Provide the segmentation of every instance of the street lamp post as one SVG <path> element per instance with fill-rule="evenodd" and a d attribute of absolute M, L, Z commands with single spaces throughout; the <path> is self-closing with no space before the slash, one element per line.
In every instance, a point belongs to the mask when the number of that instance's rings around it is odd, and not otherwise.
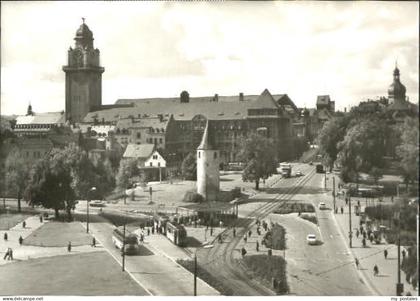
<path fill-rule="evenodd" d="M 96 191 L 96 187 L 93 187 L 88 191 L 87 195 L 88 199 L 87 197 L 87 220 L 86 229 L 86 233 L 89 233 L 89 210 L 90 196 L 90 192 Z"/>
<path fill-rule="evenodd" d="M 201 247 L 196 249 L 194 255 L 194 296 L 197 296 L 197 254 L 198 250 L 203 249 L 208 249 L 213 248 L 213 245 L 205 245 Z"/>

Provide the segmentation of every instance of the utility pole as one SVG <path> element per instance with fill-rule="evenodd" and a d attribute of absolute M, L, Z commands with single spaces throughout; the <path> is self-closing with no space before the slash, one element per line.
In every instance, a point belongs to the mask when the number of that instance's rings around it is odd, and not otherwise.
<path fill-rule="evenodd" d="M 90 201 L 88 196 L 87 205 L 87 210 L 86 208 L 87 212 L 87 218 L 86 222 L 87 220 L 86 229 L 86 233 L 89 233 L 89 203 Z"/>
<path fill-rule="evenodd" d="M 398 254 L 398 267 L 396 291 L 396 295 L 398 296 L 402 296 L 403 290 L 404 290 L 403 283 L 401 283 L 401 276 L 400 257 L 401 254 L 400 249 L 400 204 L 398 207 L 398 246 L 397 250 Z"/>
<path fill-rule="evenodd" d="M 122 270 L 124 273 L 125 269 L 125 249 L 126 233 L 126 224 L 124 221 L 123 230 L 123 239 L 122 256 Z"/>
<path fill-rule="evenodd" d="M 351 214 L 351 197 L 349 194 L 348 198 L 349 210 L 349 247 L 352 248 L 352 231 Z"/>
<path fill-rule="evenodd" d="M 197 296 L 197 255 L 195 252 L 194 261 L 194 296 Z"/>
<path fill-rule="evenodd" d="M 335 186 L 335 177 L 333 176 L 333 200 L 334 214 L 336 211 L 336 201 Z"/>

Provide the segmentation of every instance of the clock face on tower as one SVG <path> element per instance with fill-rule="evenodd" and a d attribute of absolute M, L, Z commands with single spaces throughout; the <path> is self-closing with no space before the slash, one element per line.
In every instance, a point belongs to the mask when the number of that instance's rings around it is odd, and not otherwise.
<path fill-rule="evenodd" d="M 82 62 L 83 55 L 81 51 L 77 50 L 75 50 L 74 55 L 76 66 L 80 66 L 84 65 L 82 64 L 83 60 Z"/>

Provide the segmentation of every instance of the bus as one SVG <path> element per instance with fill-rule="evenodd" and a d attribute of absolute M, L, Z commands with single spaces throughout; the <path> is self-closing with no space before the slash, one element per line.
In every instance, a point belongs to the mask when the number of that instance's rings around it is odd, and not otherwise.
<path fill-rule="evenodd" d="M 292 167 L 290 163 L 284 162 L 282 163 L 280 163 L 280 172 L 283 177 L 288 178 L 291 176 L 292 171 Z"/>
<path fill-rule="evenodd" d="M 135 234 L 127 233 L 126 231 L 125 240 L 125 245 L 124 250 L 126 255 L 133 255 L 137 253 L 138 249 L 139 249 L 137 236 Z M 117 228 L 113 231 L 112 240 L 116 248 L 121 249 L 121 252 L 123 252 L 122 247 L 123 249 L 124 241 L 124 234 L 123 230 Z"/>
<path fill-rule="evenodd" d="M 175 245 L 180 246 L 180 247 L 185 246 L 187 235 L 187 234 L 186 230 L 184 226 L 175 222 L 171 222 L 169 220 L 166 224 L 166 235 L 168 239 L 172 241 Z"/>

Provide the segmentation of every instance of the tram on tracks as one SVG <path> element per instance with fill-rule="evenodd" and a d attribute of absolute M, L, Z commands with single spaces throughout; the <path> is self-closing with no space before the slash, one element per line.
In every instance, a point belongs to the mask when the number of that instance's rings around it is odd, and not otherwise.
<path fill-rule="evenodd" d="M 156 214 L 154 218 L 155 220 L 154 224 L 158 232 L 164 235 L 173 243 L 178 246 L 182 247 L 186 245 L 187 232 L 185 228 L 182 224 L 170 220 L 170 218 L 165 215 L 160 214 Z"/>

